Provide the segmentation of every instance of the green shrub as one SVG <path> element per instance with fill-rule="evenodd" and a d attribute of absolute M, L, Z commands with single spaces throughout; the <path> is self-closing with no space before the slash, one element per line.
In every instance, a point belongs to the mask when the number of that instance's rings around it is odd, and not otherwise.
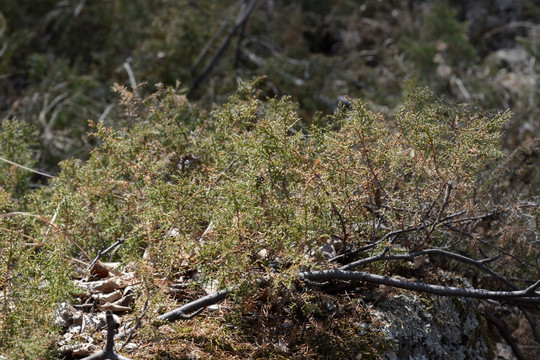
<path fill-rule="evenodd" d="M 29 183 L 28 172 L 13 163 L 32 168 L 35 163 L 35 148 L 37 144 L 37 138 L 34 129 L 26 123 L 13 119 L 5 119 L 0 122 L 0 155 L 3 159 L 0 163 L 0 186 L 9 193 L 16 198 L 21 198 L 29 188 Z M 5 160 L 12 162 L 11 164 Z"/>
<path fill-rule="evenodd" d="M 382 229 L 372 230 L 373 211 L 378 211 L 392 229 L 417 226 L 423 221 L 420 215 L 431 205 L 433 212 L 475 211 L 474 198 L 479 191 L 475 177 L 486 165 L 500 158 L 500 129 L 510 114 L 502 113 L 489 117 L 466 107 L 448 105 L 434 101 L 428 90 L 416 88 L 407 103 L 396 113 L 395 126 L 381 115 L 369 112 L 363 103 L 355 101 L 350 109 L 341 108 L 327 120 L 327 125 L 303 126 L 295 105 L 288 98 L 260 100 L 251 92 L 233 98 L 230 102 L 195 120 L 190 105 L 173 92 L 164 90 L 148 99 L 140 100 L 123 88 L 124 101 L 138 122 L 131 130 L 114 130 L 97 124 L 95 135 L 100 138 L 101 146 L 93 152 L 86 164 L 74 159 L 63 163 L 63 171 L 44 192 L 52 198 L 47 208 L 37 211 L 49 213 L 61 203 L 58 219 L 73 241 L 92 256 L 119 238 L 127 239 L 131 259 L 139 257 L 145 250 L 156 256 L 157 261 L 170 266 L 196 254 L 196 264 L 210 277 L 241 281 L 250 279 L 250 269 L 255 265 L 258 252 L 265 251 L 267 264 L 277 258 L 292 268 L 313 263 L 309 256 L 335 235 L 350 248 L 361 246 L 380 236 Z M 427 237 L 410 240 L 415 243 L 441 241 L 449 234 L 436 231 Z M 451 199 L 442 205 L 446 188 L 451 188 Z M 199 123 L 193 130 L 187 129 L 190 122 Z"/>
<path fill-rule="evenodd" d="M 211 112 L 198 111 L 176 90 L 159 85 L 156 93 L 144 98 L 121 87 L 116 87 L 132 128 L 116 129 L 93 123 L 94 136 L 99 144 L 86 162 L 74 159 L 62 163 L 62 171 L 48 186 L 28 195 L 28 212 L 45 217 L 56 215 L 54 228 L 34 216 L 2 218 L 2 269 L 5 295 L 0 348 L 13 349 L 23 336 L 52 339 L 35 334 L 49 327 L 53 304 L 69 295 L 68 268 L 59 269 L 66 256 L 90 261 L 97 253 L 121 238 L 127 241 L 114 256 L 114 260 L 140 265 L 140 271 L 174 281 L 180 269 L 196 270 L 203 285 L 240 286 L 238 302 L 249 301 L 262 277 L 269 278 L 274 294 L 290 288 L 298 270 L 330 267 L 320 249 L 333 240 L 339 254 L 388 238 L 378 246 L 395 254 L 430 247 L 452 248 L 477 257 L 503 248 L 527 262 L 537 245 L 530 239 L 512 231 L 518 228 L 537 231 L 520 211 L 514 211 L 512 223 L 491 219 L 499 230 L 479 243 L 467 217 L 482 216 L 497 205 L 487 195 L 492 187 L 488 180 L 481 184 L 477 177 L 483 169 L 501 159 L 500 143 L 501 129 L 510 113 L 485 114 L 472 107 L 438 102 L 426 88 L 411 88 L 410 97 L 391 120 L 369 111 L 365 103 L 353 100 L 349 108 L 341 107 L 333 114 L 307 127 L 298 115 L 298 106 L 288 98 L 261 99 L 251 84 L 243 84 L 237 95 Z M 536 277 L 537 268 L 518 266 L 503 270 L 509 276 Z M 452 230 L 437 222 L 444 215 L 458 219 Z M 39 302 L 45 307 L 38 318 L 27 319 Z M 47 234 L 40 247 L 28 247 L 29 238 L 39 241 Z M 328 347 L 331 354 L 341 354 L 342 349 Z M 2 196 L 4 207 L 11 206 L 8 196 Z M 387 237 L 389 232 L 397 230 L 398 236 Z M 372 271 L 389 271 L 376 265 Z M 362 341 L 353 346 L 372 346 Z M 47 293 L 36 290 L 47 287 Z"/>

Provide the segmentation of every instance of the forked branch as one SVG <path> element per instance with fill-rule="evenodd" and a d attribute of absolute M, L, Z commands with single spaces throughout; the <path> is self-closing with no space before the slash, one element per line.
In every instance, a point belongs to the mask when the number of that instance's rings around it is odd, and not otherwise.
<path fill-rule="evenodd" d="M 104 350 L 98 352 L 90 356 L 84 358 L 81 360 L 132 360 L 128 358 L 114 352 L 114 336 L 116 328 L 116 323 L 113 316 L 112 312 L 110 310 L 106 310 L 107 333 L 107 337 L 105 346 Z"/>

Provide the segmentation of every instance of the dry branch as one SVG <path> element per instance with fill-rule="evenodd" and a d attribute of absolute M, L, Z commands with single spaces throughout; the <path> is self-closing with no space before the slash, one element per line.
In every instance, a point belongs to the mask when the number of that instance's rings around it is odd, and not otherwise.
<path fill-rule="evenodd" d="M 171 311 L 165 314 L 158 316 L 157 320 L 167 321 L 172 322 L 178 320 L 188 320 L 199 314 L 203 310 L 207 307 L 215 304 L 226 298 L 229 294 L 229 290 L 223 290 L 216 292 L 202 298 L 186 304 L 181 307 Z"/>
<path fill-rule="evenodd" d="M 81 360 L 132 360 L 114 352 L 114 336 L 116 325 L 112 312 L 108 310 L 106 311 L 107 331 L 107 337 L 105 346 L 104 350 L 90 356 L 84 358 Z"/>
<path fill-rule="evenodd" d="M 9 160 L 2 157 L 0 157 L 0 161 L 2 161 L 10 164 L 23 169 L 37 174 L 45 177 L 52 178 L 53 178 L 53 175 L 40 171 L 36 170 L 14 162 Z"/>
<path fill-rule="evenodd" d="M 475 266 L 488 273 L 495 278 L 503 282 L 509 286 L 514 290 L 520 290 L 519 287 L 505 277 L 497 273 L 485 265 L 487 263 L 495 260 L 499 258 L 499 256 L 480 260 L 473 259 L 466 256 L 439 249 L 426 249 L 413 252 L 408 254 L 386 255 L 388 248 L 386 248 L 383 252 L 378 255 L 362 259 L 343 266 L 339 270 L 351 270 L 370 263 L 378 261 L 397 260 L 409 261 L 413 262 L 416 257 L 427 255 L 437 255 L 452 258 L 460 262 L 469 264 Z"/>
<path fill-rule="evenodd" d="M 255 7 L 258 0 L 244 1 L 245 7 L 239 14 L 234 24 L 224 38 L 220 44 L 214 55 L 208 62 L 203 70 L 195 77 L 193 81 L 192 86 L 188 95 L 191 95 L 195 93 L 199 87 L 206 79 L 216 65 L 227 48 L 232 38 L 244 24 Z"/>
<path fill-rule="evenodd" d="M 474 265 L 485 271 L 514 289 L 514 291 L 495 291 L 483 289 L 471 289 L 429 284 L 399 279 L 392 277 L 357 271 L 349 271 L 347 266 L 337 269 L 299 273 L 298 277 L 307 283 L 318 286 L 325 286 L 325 282 L 334 280 L 357 281 L 363 281 L 442 296 L 465 297 L 485 299 L 515 301 L 519 302 L 540 304 L 540 294 L 536 292 L 540 285 L 540 280 L 526 289 L 522 290 L 503 276 L 483 265 L 494 259 L 475 260 L 462 255 L 452 253 L 438 249 L 427 249 L 410 254 L 392 255 L 386 255 L 386 251 L 376 256 L 364 259 L 362 263 L 355 261 L 355 267 L 376 261 L 393 260 L 413 261 L 416 257 L 424 255 L 439 255 L 451 257 L 465 263 Z M 231 290 L 222 290 L 191 302 L 158 317 L 158 320 L 172 322 L 178 320 L 188 320 L 196 316 L 207 307 L 221 301 L 227 297 Z"/>
<path fill-rule="evenodd" d="M 101 257 L 101 256 L 105 255 L 115 248 L 120 246 L 121 245 L 125 242 L 125 239 L 120 239 L 106 249 L 102 251 L 100 250 L 96 256 L 88 266 L 88 268 L 90 271 L 93 267 Z"/>
<path fill-rule="evenodd" d="M 412 281 L 408 281 L 386 276 L 357 271 L 349 271 L 337 269 L 332 270 L 305 272 L 299 274 L 299 278 L 315 281 L 344 280 L 355 281 L 363 281 L 421 292 L 444 296 L 467 297 L 482 299 L 505 300 L 524 300 L 530 302 L 540 303 L 540 294 L 535 291 L 540 285 L 540 280 L 525 290 L 507 291 L 493 291 L 482 289 L 470 289 L 447 286 L 435 285 Z"/>

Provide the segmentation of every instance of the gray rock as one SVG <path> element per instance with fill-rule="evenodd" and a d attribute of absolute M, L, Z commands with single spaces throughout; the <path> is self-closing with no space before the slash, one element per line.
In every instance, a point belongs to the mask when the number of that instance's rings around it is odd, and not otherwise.
<path fill-rule="evenodd" d="M 383 325 L 380 330 L 387 336 L 385 359 L 391 360 L 398 359 L 486 359 L 490 357 L 490 352 L 483 322 L 477 310 L 477 302 L 472 299 L 408 294 L 393 297 L 379 303 L 376 315 Z"/>

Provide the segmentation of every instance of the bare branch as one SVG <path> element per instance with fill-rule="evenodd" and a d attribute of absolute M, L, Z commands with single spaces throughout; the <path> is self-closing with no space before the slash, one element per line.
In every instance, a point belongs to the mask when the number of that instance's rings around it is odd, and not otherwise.
<path fill-rule="evenodd" d="M 520 290 L 522 289 L 506 278 L 485 265 L 486 264 L 499 258 L 499 256 L 480 260 L 473 259 L 466 256 L 439 249 L 427 249 L 416 251 L 412 253 L 406 254 L 386 255 L 389 249 L 387 247 L 383 252 L 378 255 L 362 259 L 347 265 L 341 267 L 340 270 L 351 270 L 370 263 L 379 261 L 396 260 L 401 260 L 413 262 L 415 258 L 424 255 L 437 255 L 452 258 L 463 263 L 472 265 L 486 272 L 495 278 L 501 281 L 510 287 L 515 290 Z"/>
<path fill-rule="evenodd" d="M 210 48 L 216 40 L 218 36 L 220 36 L 222 32 L 226 26 L 230 21 L 232 17 L 238 10 L 243 1 L 244 0 L 238 0 L 236 4 L 223 21 L 205 45 L 189 69 L 192 71 L 198 66 L 200 62 L 208 52 Z"/>
<path fill-rule="evenodd" d="M 361 266 L 366 265 L 370 263 L 378 261 L 391 260 L 399 260 L 397 259 L 410 260 L 407 258 L 411 255 L 405 254 L 405 256 L 398 255 L 386 256 L 389 250 L 388 246 L 378 255 L 362 259 L 340 267 L 340 270 L 351 270 Z"/>
<path fill-rule="evenodd" d="M 537 331 L 535 322 L 522 304 L 518 304 L 517 306 L 523 314 L 528 322 L 532 332 L 535 338 L 536 342 L 540 343 L 540 336 Z"/>
<path fill-rule="evenodd" d="M 171 322 L 178 320 L 188 320 L 199 314 L 205 308 L 209 306 L 217 303 L 221 301 L 227 297 L 230 290 L 222 290 L 209 295 L 186 304 L 181 307 L 160 316 L 156 319 Z"/>
<path fill-rule="evenodd" d="M 113 316 L 112 312 L 108 309 L 106 312 L 107 330 L 107 337 L 105 346 L 104 350 L 98 352 L 90 356 L 84 358 L 81 360 L 132 360 L 128 358 L 118 354 L 114 352 L 114 335 L 116 328 L 116 323 Z"/>
<path fill-rule="evenodd" d="M 378 245 L 378 241 L 373 243 L 369 244 L 361 248 L 356 249 L 352 251 L 346 252 L 348 253 L 338 255 L 328 260 L 330 262 L 335 262 L 349 258 L 357 255 L 368 250 L 369 250 Z"/>
<path fill-rule="evenodd" d="M 387 247 L 381 254 L 371 257 L 363 259 L 339 268 L 342 270 L 348 270 L 377 261 L 394 260 L 403 260 L 414 261 L 414 258 L 424 255 L 437 255 L 452 258 L 460 262 L 472 265 L 486 272 L 515 290 L 520 290 L 522 289 L 506 277 L 501 275 L 485 265 L 501 257 L 497 256 L 480 260 L 473 259 L 460 254 L 456 254 L 442 249 L 427 249 L 414 252 L 415 253 L 392 255 L 386 256 L 388 249 Z M 536 330 L 536 325 L 524 307 L 520 304 L 517 305 L 526 318 L 530 326 L 536 340 L 540 343 L 540 336 Z M 328 282 L 319 283 L 305 278 L 304 279 L 308 285 L 320 287 L 328 285 Z M 531 302 L 529 301 L 521 301 L 524 302 Z"/>
<path fill-rule="evenodd" d="M 452 185 L 451 183 L 447 183 L 443 200 L 436 219 L 432 225 L 431 230 L 430 228 L 430 233 L 433 232 L 436 226 L 440 221 L 441 217 L 445 210 L 449 202 L 450 196 L 450 194 L 452 190 Z"/>
<path fill-rule="evenodd" d="M 347 271 L 339 269 L 331 269 L 333 270 L 306 272 L 298 274 L 300 278 L 306 278 L 313 281 L 344 280 L 364 281 L 384 285 L 443 296 L 468 297 L 482 299 L 507 300 L 525 300 L 540 303 L 540 295 L 535 291 L 540 285 L 540 280 L 525 290 L 507 291 L 493 291 L 482 289 L 469 289 L 446 286 L 428 284 L 419 282 L 402 280 L 397 278 L 356 271 Z"/>
<path fill-rule="evenodd" d="M 101 256 L 105 255 L 112 250 L 117 247 L 121 245 L 125 242 L 125 239 L 120 239 L 118 240 L 106 249 L 102 251 L 99 251 L 97 255 L 93 260 L 88 266 L 88 269 L 92 269 L 92 268 L 95 264 L 100 258 Z"/>
<path fill-rule="evenodd" d="M 257 0 L 244 1 L 245 7 L 242 11 L 241 10 L 234 24 L 220 44 L 217 50 L 212 58 L 208 62 L 205 67 L 198 76 L 194 78 L 192 86 L 189 93 L 190 95 L 195 93 L 199 87 L 206 79 L 210 73 L 217 64 L 228 46 L 232 38 L 243 25 L 247 20 L 249 16 L 255 7 Z"/>
<path fill-rule="evenodd" d="M 497 273 L 485 265 L 487 263 L 495 260 L 499 257 L 488 258 L 481 260 L 476 260 L 465 256 L 440 249 L 424 249 L 410 254 L 413 258 L 419 256 L 426 254 L 429 255 L 438 255 L 452 258 L 461 262 L 473 265 L 488 273 L 497 279 L 503 282 L 515 290 L 520 290 L 520 288 L 512 282 L 505 277 Z"/>

